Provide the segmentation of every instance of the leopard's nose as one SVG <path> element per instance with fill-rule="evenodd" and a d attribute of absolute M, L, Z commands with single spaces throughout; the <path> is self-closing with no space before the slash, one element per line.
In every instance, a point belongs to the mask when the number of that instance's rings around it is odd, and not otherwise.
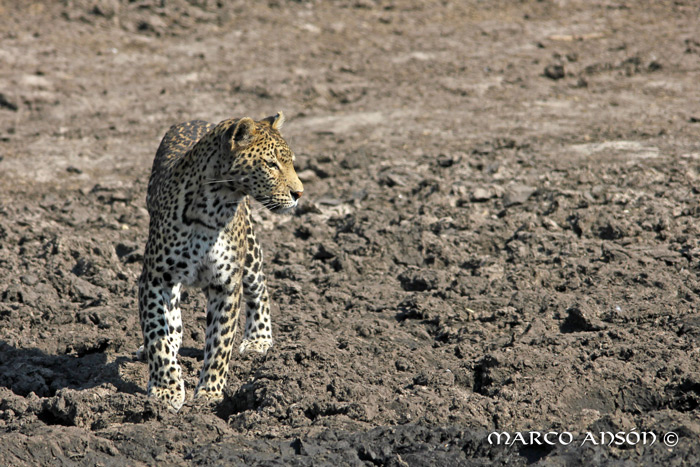
<path fill-rule="evenodd" d="M 304 191 L 290 191 L 291 197 L 296 201 L 302 196 L 303 192 Z"/>

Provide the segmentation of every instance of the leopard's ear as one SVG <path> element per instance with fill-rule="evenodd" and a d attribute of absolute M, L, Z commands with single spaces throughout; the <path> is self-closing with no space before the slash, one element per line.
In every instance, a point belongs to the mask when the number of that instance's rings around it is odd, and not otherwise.
<path fill-rule="evenodd" d="M 284 115 L 282 111 L 278 111 L 278 112 L 275 116 L 271 116 L 264 119 L 261 121 L 270 125 L 272 129 L 278 130 L 279 131 L 283 125 L 285 121 Z"/>
<path fill-rule="evenodd" d="M 237 121 L 227 132 L 227 140 L 230 141 L 232 148 L 240 146 L 246 146 L 252 142 L 255 132 L 255 122 L 248 116 Z"/>

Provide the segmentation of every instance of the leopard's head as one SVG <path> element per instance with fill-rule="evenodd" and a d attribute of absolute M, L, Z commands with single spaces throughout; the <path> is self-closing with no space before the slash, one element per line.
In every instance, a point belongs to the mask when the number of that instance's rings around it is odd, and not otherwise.
<path fill-rule="evenodd" d="M 251 196 L 273 212 L 285 212 L 295 207 L 303 193 L 303 186 L 297 175 L 293 165 L 295 156 L 279 132 L 285 118 L 281 111 L 277 115 L 256 121 L 248 117 L 233 121 L 223 133 L 221 144 L 224 152 L 231 156 L 226 158 L 232 163 L 224 167 L 225 172 L 219 175 L 229 181 L 231 187 L 242 191 Z"/>

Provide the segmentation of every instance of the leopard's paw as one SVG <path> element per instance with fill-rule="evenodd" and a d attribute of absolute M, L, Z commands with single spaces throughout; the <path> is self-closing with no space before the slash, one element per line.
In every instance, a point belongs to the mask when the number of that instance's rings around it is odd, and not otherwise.
<path fill-rule="evenodd" d="M 154 397 L 165 402 L 176 412 L 183 406 L 185 399 L 184 381 L 179 381 L 172 385 L 164 386 L 159 386 L 149 383 L 148 394 L 149 397 Z"/>
<path fill-rule="evenodd" d="M 224 400 L 223 391 L 205 387 L 200 385 L 195 391 L 194 402 L 198 405 L 215 405 Z"/>
<path fill-rule="evenodd" d="M 254 351 L 260 354 L 265 355 L 268 349 L 272 346 L 273 342 L 271 338 L 256 338 L 254 339 L 244 339 L 239 348 L 239 352 L 243 354 L 249 351 Z"/>
<path fill-rule="evenodd" d="M 147 356 L 145 350 L 144 345 L 141 345 L 138 349 L 134 354 L 135 359 L 141 361 L 146 361 Z"/>

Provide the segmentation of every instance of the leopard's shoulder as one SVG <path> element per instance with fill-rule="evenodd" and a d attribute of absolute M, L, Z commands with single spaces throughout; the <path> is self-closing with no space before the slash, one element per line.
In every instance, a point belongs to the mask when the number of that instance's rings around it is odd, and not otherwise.
<path fill-rule="evenodd" d="M 158 186 L 168 179 L 174 165 L 180 160 L 193 148 L 196 143 L 215 128 L 216 124 L 200 120 L 193 120 L 171 126 L 162 139 L 157 151 L 154 159 L 148 186 L 147 204 L 151 204 L 150 199 L 154 198 L 159 187 Z"/>

